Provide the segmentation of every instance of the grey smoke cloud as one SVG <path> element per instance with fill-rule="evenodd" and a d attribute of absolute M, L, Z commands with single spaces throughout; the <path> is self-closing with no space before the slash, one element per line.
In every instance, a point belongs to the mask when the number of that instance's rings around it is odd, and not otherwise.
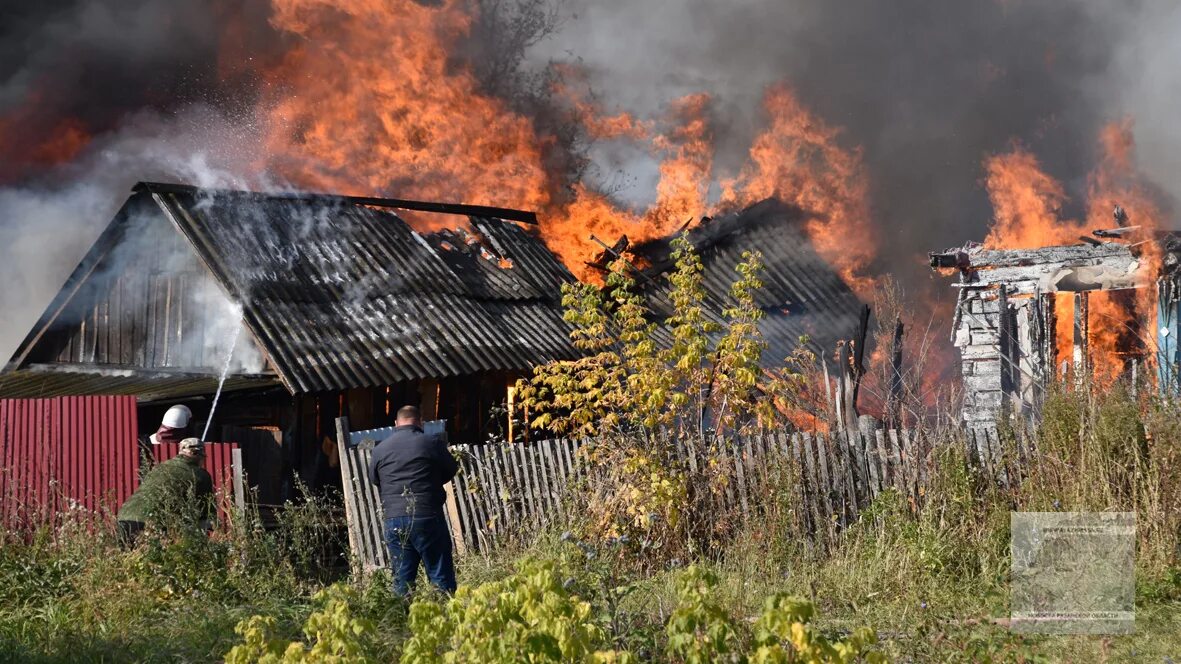
<path fill-rule="evenodd" d="M 759 99 L 766 84 L 787 80 L 805 104 L 830 124 L 844 127 L 847 144 L 861 146 L 871 182 L 874 220 L 888 238 L 877 269 L 897 272 L 912 291 L 932 282 L 920 259 L 924 251 L 984 237 L 992 213 L 981 183 L 983 159 L 1019 140 L 1037 154 L 1047 169 L 1065 183 L 1079 209 L 1101 124 L 1128 114 L 1135 118 L 1142 168 L 1175 197 L 1180 196 L 1181 130 L 1176 119 L 1181 84 L 1181 14 L 1175 2 L 1164 0 L 1126 2 L 1001 0 L 951 2 L 856 0 L 737 0 L 729 3 L 704 0 L 567 0 L 569 17 L 562 32 L 534 50 L 536 61 L 576 58 L 591 71 L 591 85 L 612 107 L 652 116 L 676 96 L 704 90 L 715 95 L 720 139 L 717 168 L 733 170 L 739 166 L 759 121 Z M 599 162 L 603 169 L 651 173 L 651 160 L 631 155 L 630 160 Z M 651 195 L 639 185 L 623 192 L 644 203 Z"/>

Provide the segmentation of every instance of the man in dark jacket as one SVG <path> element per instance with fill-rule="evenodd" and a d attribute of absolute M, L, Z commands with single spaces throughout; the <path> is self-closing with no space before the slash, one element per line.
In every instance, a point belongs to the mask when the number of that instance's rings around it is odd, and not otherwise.
<path fill-rule="evenodd" d="M 457 473 L 458 465 L 441 437 L 423 433 L 418 407 L 404 406 L 397 412 L 394 433 L 374 447 L 369 467 L 369 478 L 378 488 L 384 515 L 384 532 L 395 580 L 395 593 L 405 596 L 415 581 L 421 561 L 431 582 L 446 593 L 454 593 L 456 586 L 451 537 L 444 516 L 445 486 Z"/>
<path fill-rule="evenodd" d="M 204 444 L 198 438 L 187 438 L 180 442 L 178 456 L 155 466 L 144 476 L 139 487 L 120 508 L 117 517 L 121 539 L 125 545 L 131 545 L 148 522 L 157 526 L 196 525 L 192 522 L 208 520 L 212 513 L 213 484 L 211 476 L 203 467 L 205 456 Z"/>

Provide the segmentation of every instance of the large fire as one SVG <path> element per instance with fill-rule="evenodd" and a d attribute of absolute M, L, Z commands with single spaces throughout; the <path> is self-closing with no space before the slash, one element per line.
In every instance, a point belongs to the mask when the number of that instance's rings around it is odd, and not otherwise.
<path fill-rule="evenodd" d="M 260 105 L 270 120 L 265 167 L 306 188 L 361 193 L 386 192 L 403 197 L 466 202 L 537 210 L 542 219 L 541 236 L 580 278 L 594 276 L 587 265 L 602 249 L 590 239 L 591 233 L 610 243 L 623 234 L 637 242 L 662 236 L 703 215 L 733 209 L 773 195 L 817 213 L 808 230 L 821 253 L 851 278 L 869 261 L 874 243 L 857 241 L 855 251 L 838 251 L 838 239 L 851 232 L 866 233 L 869 226 L 867 187 L 859 152 L 837 146 L 838 132 L 811 115 L 784 86 L 770 89 L 764 102 L 769 125 L 755 138 L 747 168 L 723 184 L 714 172 L 709 95 L 695 94 L 673 101 L 664 117 L 644 121 L 601 111 L 588 101 L 572 98 L 570 114 L 590 135 L 636 142 L 661 159 L 655 203 L 647 210 L 631 210 L 585 182 L 568 180 L 567 174 L 546 166 L 552 141 L 504 101 L 484 93 L 472 72 L 449 56 L 472 25 L 471 4 L 453 0 L 427 4 L 408 0 L 366 0 L 331 6 L 318 0 L 274 0 L 273 26 L 300 39 L 268 76 L 272 82 Z M 712 183 L 725 191 L 715 202 L 708 199 Z"/>
<path fill-rule="evenodd" d="M 984 243 L 990 248 L 1011 249 L 1076 244 L 1080 235 L 1089 235 L 1091 230 L 1114 228 L 1117 223 L 1112 214 L 1119 204 L 1136 230 L 1131 237 L 1148 274 L 1154 274 L 1160 266 L 1160 249 L 1155 242 L 1148 241 L 1161 226 L 1162 213 L 1133 166 L 1132 156 L 1134 145 L 1130 120 L 1107 124 L 1100 133 L 1098 164 L 1088 178 L 1086 218 L 1080 221 L 1064 218 L 1061 211 L 1067 199 L 1063 186 L 1043 170 L 1034 155 L 1018 145 L 1007 153 L 993 156 L 986 160 L 986 184 L 994 210 L 994 223 Z M 1089 366 L 1092 376 L 1102 384 L 1120 377 L 1133 354 L 1151 360 L 1154 342 L 1136 333 L 1139 329 L 1155 330 L 1156 290 L 1142 287 L 1132 298 L 1117 292 L 1092 292 L 1088 298 Z M 1055 296 L 1057 359 L 1059 364 L 1072 358 L 1074 329 L 1074 299 L 1064 292 Z"/>

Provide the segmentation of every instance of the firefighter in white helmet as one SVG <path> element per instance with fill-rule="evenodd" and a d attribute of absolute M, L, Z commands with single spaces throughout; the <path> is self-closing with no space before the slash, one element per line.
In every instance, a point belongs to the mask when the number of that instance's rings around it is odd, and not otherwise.
<path fill-rule="evenodd" d="M 155 446 L 164 443 L 179 443 L 187 437 L 192 419 L 192 411 L 185 405 L 174 405 L 167 410 L 162 419 L 161 424 L 157 431 L 149 436 L 139 436 L 137 441 L 139 449 L 141 478 L 154 464 L 156 456 L 154 450 Z"/>
<path fill-rule="evenodd" d="M 192 417 L 191 410 L 185 405 L 174 405 L 168 409 L 164 415 L 159 429 L 149 437 L 149 441 L 152 445 L 163 443 L 179 443 L 187 437 L 189 427 Z"/>

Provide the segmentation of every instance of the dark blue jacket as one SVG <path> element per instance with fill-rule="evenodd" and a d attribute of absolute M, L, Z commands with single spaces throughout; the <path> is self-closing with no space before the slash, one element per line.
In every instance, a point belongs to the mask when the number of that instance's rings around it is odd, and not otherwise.
<path fill-rule="evenodd" d="M 391 435 L 373 448 L 369 468 L 369 480 L 378 487 L 385 518 L 400 516 L 426 517 L 443 515 L 445 496 L 444 485 L 453 478 L 459 467 L 440 436 L 424 434 L 421 428 L 407 425 L 396 427 Z"/>

